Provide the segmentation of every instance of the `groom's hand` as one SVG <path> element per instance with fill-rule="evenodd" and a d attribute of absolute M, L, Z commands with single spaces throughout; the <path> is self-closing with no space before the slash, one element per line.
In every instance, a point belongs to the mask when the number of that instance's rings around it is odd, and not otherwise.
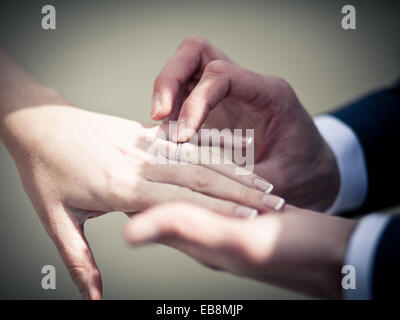
<path fill-rule="evenodd" d="M 126 238 L 134 246 L 152 242 L 162 243 L 182 251 L 208 267 L 229 271 L 233 273 L 322 297 L 339 298 L 341 294 L 341 269 L 349 237 L 356 225 L 356 221 L 325 215 L 287 205 L 284 212 L 261 215 L 252 220 L 238 220 L 216 214 L 206 209 L 184 203 L 170 203 L 151 208 L 144 213 L 133 216 L 126 229 Z"/>
<path fill-rule="evenodd" d="M 181 44 L 174 55 L 166 64 L 155 81 L 151 115 L 155 120 L 166 119 L 177 120 L 178 124 L 175 139 L 186 142 L 203 124 L 207 127 L 222 129 L 255 129 L 255 156 L 256 164 L 255 171 L 274 185 L 274 192 L 286 198 L 287 202 L 303 207 L 324 211 L 333 201 L 338 191 L 340 180 L 336 161 L 330 149 L 319 133 L 311 118 L 301 104 L 292 88 L 285 80 L 274 76 L 258 74 L 245 69 L 236 64 L 206 40 L 198 36 L 189 36 Z"/>

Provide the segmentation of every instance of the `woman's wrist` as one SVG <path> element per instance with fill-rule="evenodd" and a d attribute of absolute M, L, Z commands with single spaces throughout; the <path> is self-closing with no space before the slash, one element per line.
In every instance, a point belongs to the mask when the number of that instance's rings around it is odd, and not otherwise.
<path fill-rule="evenodd" d="M 18 63 L 3 50 L 0 47 L 0 123 L 1 129 L 8 125 L 9 116 L 25 108 L 31 108 L 36 106 L 52 104 L 64 104 L 68 102 L 66 100 L 57 90 L 49 88 L 38 81 L 30 75 L 30 74 L 20 67 Z"/>
<path fill-rule="evenodd" d="M 57 90 L 43 86 L 37 83 L 30 83 L 24 87 L 14 88 L 7 93 L 1 92 L 0 109 L 0 137 L 1 139 L 15 159 L 16 152 L 22 148 L 30 147 L 28 142 L 35 131 L 29 130 L 34 126 L 37 128 L 41 127 L 40 118 L 37 119 L 33 117 L 34 113 L 33 109 L 41 106 L 52 105 L 69 105 L 69 103 Z"/>

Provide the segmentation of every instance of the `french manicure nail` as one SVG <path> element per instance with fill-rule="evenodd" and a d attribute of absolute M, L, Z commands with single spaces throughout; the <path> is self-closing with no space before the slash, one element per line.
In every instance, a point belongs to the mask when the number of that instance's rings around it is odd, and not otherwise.
<path fill-rule="evenodd" d="M 156 94 L 154 97 L 154 101 L 152 110 L 151 112 L 151 116 L 152 118 L 156 116 L 157 114 L 161 109 L 162 108 L 160 94 Z"/>
<path fill-rule="evenodd" d="M 238 206 L 235 210 L 235 212 L 236 216 L 244 218 L 248 218 L 251 219 L 257 216 L 258 212 L 256 209 L 252 209 L 244 206 Z"/>
<path fill-rule="evenodd" d="M 275 211 L 279 211 L 284 206 L 285 202 L 286 201 L 282 198 L 276 196 L 270 195 L 265 195 L 262 197 L 262 201 L 265 207 L 266 206 L 267 208 L 271 208 L 275 210 Z"/>
<path fill-rule="evenodd" d="M 265 181 L 258 178 L 255 178 L 254 181 L 253 180 L 255 186 L 258 190 L 263 191 L 267 193 L 270 193 L 272 191 L 273 187 L 273 185 Z"/>

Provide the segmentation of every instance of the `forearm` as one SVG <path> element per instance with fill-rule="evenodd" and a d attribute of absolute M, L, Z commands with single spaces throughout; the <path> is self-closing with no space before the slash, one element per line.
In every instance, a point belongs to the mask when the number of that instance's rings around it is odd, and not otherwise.
<path fill-rule="evenodd" d="M 44 86 L 18 65 L 14 59 L 0 48 L 0 137 L 10 152 L 13 156 L 17 150 L 23 148 L 24 143 L 28 131 L 27 129 L 34 119 L 30 119 L 29 112 L 31 108 L 43 105 L 56 104 L 67 104 L 67 101 L 55 90 Z"/>
<path fill-rule="evenodd" d="M 45 91 L 45 87 L 42 85 L 28 73 L 21 68 L 13 58 L 8 55 L 5 51 L 0 48 L 0 113 L 1 121 L 3 122 L 6 115 L 11 112 L 24 107 L 28 107 L 38 102 L 42 102 L 43 91 Z"/>

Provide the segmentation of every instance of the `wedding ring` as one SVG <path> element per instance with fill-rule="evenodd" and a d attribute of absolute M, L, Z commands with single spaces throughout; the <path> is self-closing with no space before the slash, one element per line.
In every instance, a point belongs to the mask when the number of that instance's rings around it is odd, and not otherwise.
<path fill-rule="evenodd" d="M 180 155 L 181 143 L 178 143 L 177 145 L 175 157 L 176 162 L 180 162 Z"/>

